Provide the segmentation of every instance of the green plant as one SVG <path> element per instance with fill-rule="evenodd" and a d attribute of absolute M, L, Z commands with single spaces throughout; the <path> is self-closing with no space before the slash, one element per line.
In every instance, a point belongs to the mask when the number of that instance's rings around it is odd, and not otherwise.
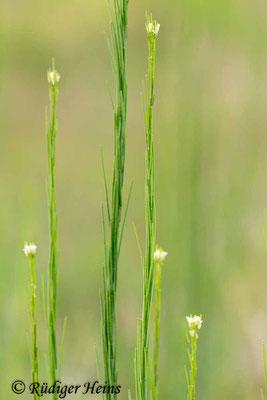
<path fill-rule="evenodd" d="M 148 73 L 143 88 L 143 109 L 145 130 L 146 148 L 145 175 L 145 219 L 146 229 L 145 258 L 141 257 L 143 273 L 143 301 L 142 318 L 138 320 L 137 335 L 137 345 L 135 353 L 135 368 L 136 400 L 147 400 L 147 390 L 149 351 L 149 342 L 150 320 L 151 313 L 154 278 L 154 263 L 153 256 L 155 248 L 156 221 L 155 216 L 155 171 L 153 125 L 154 86 L 155 65 L 156 41 L 160 26 L 157 22 L 152 20 L 152 15 L 146 18 L 146 29 L 148 41 Z"/>
<path fill-rule="evenodd" d="M 153 344 L 153 349 L 151 371 L 150 385 L 151 395 L 151 400 L 158 400 L 158 374 L 159 352 L 160 324 L 161 310 L 161 284 L 162 270 L 163 262 L 166 257 L 168 253 L 159 248 L 158 247 L 154 253 L 155 271 L 154 294 L 153 314 L 154 318 Z"/>
<path fill-rule="evenodd" d="M 107 41 L 116 88 L 116 102 L 112 102 L 114 118 L 114 136 L 113 140 L 114 152 L 114 159 L 111 198 L 111 204 L 110 206 L 104 166 L 103 155 L 101 151 L 104 178 L 106 201 L 107 216 L 110 240 L 108 244 L 106 240 L 104 211 L 102 206 L 102 214 L 104 238 L 104 246 L 105 256 L 103 270 L 103 292 L 101 296 L 101 319 L 103 359 L 105 380 L 109 386 L 116 387 L 118 375 L 117 368 L 117 331 L 116 324 L 117 286 L 118 263 L 124 228 L 132 186 L 130 188 L 128 199 L 126 205 L 124 217 L 122 222 L 122 209 L 123 203 L 122 199 L 124 179 L 125 159 L 126 122 L 127 108 L 127 86 L 126 63 L 127 19 L 128 6 L 129 0 L 113 0 L 113 8 L 109 0 L 110 20 L 110 41 L 107 37 Z M 107 399 L 113 399 L 118 396 L 114 393 L 110 392 L 105 394 Z"/>
<path fill-rule="evenodd" d="M 57 132 L 57 127 L 56 110 L 58 94 L 58 84 L 60 76 L 55 69 L 54 60 L 53 62 L 52 69 L 48 71 L 48 76 L 50 100 L 50 119 L 48 120 L 47 111 L 46 114 L 46 126 L 47 142 L 48 164 L 48 180 L 47 184 L 48 202 L 49 226 L 49 243 L 50 243 L 47 288 L 47 297 L 45 300 L 45 310 L 48 333 L 48 352 L 49 364 L 50 380 L 52 384 L 58 379 L 59 379 L 63 344 L 66 325 L 66 317 L 64 324 L 63 335 L 60 359 L 58 361 L 58 354 L 56 332 L 57 297 L 58 277 L 58 261 L 57 238 L 57 234 L 58 220 L 56 210 L 55 179 L 56 138 Z M 57 395 L 55 392 L 52 396 L 53 399 L 57 399 Z"/>
<path fill-rule="evenodd" d="M 30 303 L 29 314 L 31 337 L 31 349 L 30 349 L 32 369 L 32 382 L 39 382 L 39 361 L 37 337 L 37 318 L 36 295 L 36 273 L 35 266 L 36 252 L 37 246 L 33 243 L 29 243 L 25 242 L 24 248 L 24 252 L 27 257 L 29 262 L 30 276 L 29 288 L 30 294 Z M 38 397 L 36 393 L 33 393 L 34 400 L 38 400 Z"/>
<path fill-rule="evenodd" d="M 188 350 L 188 356 L 190 369 L 189 373 L 185 366 L 185 371 L 188 390 L 187 400 L 196 400 L 196 381 L 197 363 L 196 359 L 197 353 L 197 348 L 198 332 L 201 328 L 203 322 L 202 320 L 202 316 L 196 316 L 189 315 L 191 316 L 186 317 L 188 324 L 189 328 L 189 332 L 186 332 L 186 335 L 189 347 Z"/>
<path fill-rule="evenodd" d="M 43 279 L 43 300 L 45 315 L 45 320 L 48 332 L 48 351 L 50 383 L 52 386 L 59 379 L 60 373 L 64 340 L 67 320 L 65 317 L 61 347 L 60 356 L 58 361 L 58 356 L 56 334 L 57 289 L 58 277 L 57 228 L 56 202 L 55 189 L 55 166 L 56 144 L 57 125 L 56 114 L 56 109 L 58 93 L 58 84 L 60 77 L 55 69 L 54 60 L 53 60 L 52 70 L 48 71 L 49 92 L 50 96 L 50 116 L 49 120 L 46 109 L 46 128 L 47 142 L 48 164 L 48 180 L 47 185 L 48 203 L 49 225 L 49 261 L 48 270 L 47 289 L 46 291 Z M 37 318 L 36 295 L 36 277 L 35 264 L 36 252 L 37 246 L 33 243 L 25 243 L 23 250 L 29 261 L 30 271 L 30 294 L 31 298 L 30 305 L 30 313 L 29 311 L 31 330 L 31 340 L 32 382 L 39 383 L 39 366 L 37 336 Z M 33 394 L 34 400 L 40 398 L 34 389 Z M 57 393 L 51 393 L 54 400 L 58 398 Z"/>

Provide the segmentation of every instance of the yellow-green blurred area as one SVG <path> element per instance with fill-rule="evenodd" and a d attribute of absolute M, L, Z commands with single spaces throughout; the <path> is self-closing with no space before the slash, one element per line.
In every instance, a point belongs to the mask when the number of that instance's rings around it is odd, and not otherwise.
<path fill-rule="evenodd" d="M 146 72 L 147 51 L 144 24 L 146 11 L 151 11 L 161 25 L 157 48 L 155 113 L 154 118 L 156 163 L 157 242 L 169 253 L 163 269 L 160 369 L 160 399 L 186 399 L 184 366 L 187 362 L 185 330 L 185 316 L 191 313 L 202 314 L 204 321 L 199 337 L 197 384 L 198 399 L 237 400 L 259 399 L 259 387 L 264 386 L 261 343 L 267 336 L 267 259 L 262 231 L 264 210 L 267 203 L 267 3 L 263 0 L 130 0 L 128 42 L 128 112 L 127 153 L 124 200 L 132 179 L 134 185 L 119 266 L 118 299 L 118 346 L 119 382 L 122 386 L 121 399 L 127 399 L 127 389 L 131 389 L 134 399 L 134 354 L 137 320 L 141 316 L 142 273 L 132 222 L 136 225 L 142 246 L 144 237 L 144 133 L 140 97 L 142 82 Z M 95 345 L 101 354 L 99 295 L 103 257 L 103 243 L 100 208 L 105 199 L 99 148 L 103 147 L 109 187 L 112 174 L 112 134 L 113 118 L 108 89 L 113 93 L 114 86 L 104 33 L 110 31 L 107 0 L 1 0 L 0 145 L 0 295 L 1 327 L 0 331 L 1 395 L 5 400 L 14 399 L 9 385 L 16 379 L 32 380 L 28 348 L 28 263 L 22 251 L 24 241 L 35 241 L 38 247 L 37 267 L 38 273 L 39 337 L 41 380 L 47 378 L 46 357 L 47 340 L 42 309 L 42 275 L 46 278 L 48 259 L 48 224 L 46 194 L 47 165 L 45 127 L 45 105 L 49 103 L 46 73 L 54 55 L 61 76 L 58 109 L 58 125 L 56 175 L 60 260 L 58 307 L 58 342 L 61 336 L 64 315 L 69 316 L 61 378 L 71 385 L 98 378 L 95 353 Z"/>

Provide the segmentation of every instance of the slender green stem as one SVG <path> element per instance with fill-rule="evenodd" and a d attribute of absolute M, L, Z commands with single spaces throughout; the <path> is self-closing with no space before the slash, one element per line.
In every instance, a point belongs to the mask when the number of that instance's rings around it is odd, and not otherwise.
<path fill-rule="evenodd" d="M 24 248 L 23 250 L 27 258 L 28 258 L 30 275 L 29 286 L 29 293 L 30 297 L 29 306 L 29 315 L 31 338 L 31 344 L 30 349 L 32 369 L 32 382 L 39 382 L 39 357 L 38 353 L 37 330 L 37 315 L 36 292 L 36 275 L 35 266 L 36 252 L 37 246 L 33 243 L 29 243 L 25 242 Z M 33 399 L 38 400 L 38 396 L 37 393 L 33 393 Z"/>
<path fill-rule="evenodd" d="M 135 355 L 135 366 L 136 396 L 137 400 L 147 400 L 148 363 L 149 357 L 149 336 L 153 289 L 154 275 L 154 263 L 153 256 L 155 248 L 156 221 L 155 216 L 155 180 L 154 163 L 153 116 L 154 92 L 155 57 L 156 47 L 156 38 L 159 26 L 154 20 L 153 22 L 152 18 L 147 17 L 146 26 L 148 41 L 148 74 L 144 85 L 143 96 L 143 106 L 145 130 L 146 146 L 145 175 L 145 218 L 146 230 L 145 253 L 145 259 L 143 267 L 143 301 L 142 318 L 138 321 L 137 336 L 137 345 Z"/>
<path fill-rule="evenodd" d="M 160 326 L 161 304 L 161 286 L 162 266 L 162 262 L 156 262 L 155 286 L 155 291 L 154 298 L 155 296 L 154 305 L 154 323 L 153 344 L 152 367 L 151 386 L 150 384 L 151 392 L 151 400 L 158 400 L 158 373 L 159 351 L 159 344 Z"/>
<path fill-rule="evenodd" d="M 188 356 L 190 367 L 189 378 L 187 374 L 188 393 L 187 398 L 189 400 L 195 400 L 196 396 L 196 392 L 195 383 L 197 367 L 196 365 L 197 345 L 197 334 L 196 334 L 192 337 L 188 338 L 189 347 L 188 352 Z"/>
<path fill-rule="evenodd" d="M 153 337 L 153 352 L 151 361 L 150 376 L 150 388 L 151 400 L 158 400 L 158 385 L 159 353 L 159 348 L 160 328 L 161 306 L 161 287 L 162 269 L 163 263 L 168 253 L 157 247 L 157 248 L 154 254 L 155 268 L 154 293 L 154 301 L 153 308 L 154 324 Z"/>
<path fill-rule="evenodd" d="M 201 328 L 202 324 L 202 316 L 197 316 L 191 317 L 187 317 L 187 321 L 189 326 L 189 332 L 186 333 L 188 344 L 188 351 L 189 369 L 189 373 L 185 366 L 185 370 L 187 385 L 188 389 L 187 400 L 196 400 L 196 383 L 197 361 L 197 349 L 198 333 Z"/>
<path fill-rule="evenodd" d="M 111 40 L 107 39 L 116 88 L 116 102 L 113 106 L 114 118 L 114 160 L 111 199 L 111 205 L 110 207 L 105 174 L 104 174 L 106 201 L 110 239 L 108 245 L 106 240 L 104 214 L 102 209 L 104 236 L 105 258 L 103 270 L 103 293 L 101 297 L 102 331 L 102 340 L 104 371 L 105 380 L 109 386 L 117 386 L 118 373 L 117 370 L 117 329 L 116 325 L 117 289 L 118 262 L 121 243 L 121 235 L 125 224 L 121 225 L 123 184 L 124 180 L 125 158 L 126 119 L 127 109 L 127 91 L 126 58 L 127 20 L 128 4 L 129 0 L 112 0 L 112 6 L 109 0 L 110 16 L 110 28 Z M 114 393 L 106 393 L 105 396 L 107 400 L 115 399 L 118 396 Z M 103 156 L 102 163 L 104 171 Z"/>
<path fill-rule="evenodd" d="M 36 282 L 35 261 L 35 257 L 30 259 L 30 273 L 31 279 L 30 283 L 31 301 L 31 308 L 32 330 L 32 345 L 33 357 L 32 376 L 33 382 L 39 382 L 38 355 L 37 332 L 37 317 L 36 294 Z M 38 398 L 34 394 L 34 398 Z"/>
<path fill-rule="evenodd" d="M 32 372 L 32 382 L 39 382 L 39 363 L 38 358 L 39 358 L 38 354 L 37 331 L 37 316 L 36 293 L 36 282 L 35 259 L 35 254 L 33 254 L 28 256 L 29 261 L 30 277 L 30 288 L 29 286 L 30 294 L 30 314 L 31 336 L 32 347 L 31 350 Z M 37 400 L 40 399 L 35 392 L 32 399 Z"/>
<path fill-rule="evenodd" d="M 48 73 L 50 100 L 50 119 L 47 118 L 47 124 L 46 128 L 47 134 L 48 170 L 48 203 L 49 225 L 49 234 L 50 244 L 49 259 L 47 297 L 47 316 L 48 338 L 49 360 L 50 382 L 53 384 L 58 378 L 57 342 L 56 337 L 56 322 L 57 300 L 58 265 L 57 240 L 57 220 L 56 207 L 55 184 L 55 167 L 56 145 L 57 126 L 56 113 L 56 109 L 58 94 L 58 89 L 57 85 L 60 77 L 56 71 L 53 62 L 53 68 Z M 51 396 L 55 400 L 58 398 L 56 393 Z"/>

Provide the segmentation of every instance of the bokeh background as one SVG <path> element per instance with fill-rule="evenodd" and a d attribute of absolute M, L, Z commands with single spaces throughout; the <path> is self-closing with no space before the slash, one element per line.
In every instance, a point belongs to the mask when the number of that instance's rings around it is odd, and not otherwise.
<path fill-rule="evenodd" d="M 136 324 L 141 312 L 141 270 L 132 222 L 136 224 L 141 240 L 144 236 L 144 137 L 140 100 L 141 82 L 145 74 L 147 53 L 144 26 L 145 11 L 151 11 L 161 24 L 157 50 L 155 118 L 156 178 L 158 231 L 157 240 L 169 253 L 163 270 L 160 372 L 160 399 L 186 399 L 184 368 L 186 361 L 185 316 L 191 313 L 203 313 L 204 322 L 199 341 L 197 386 L 199 399 L 258 399 L 263 380 L 261 341 L 267 338 L 267 259 L 262 232 L 263 214 L 267 201 L 267 134 L 267 3 L 262 0 L 144 0 L 131 0 L 129 8 L 128 69 L 129 100 L 125 194 L 133 178 L 134 187 L 119 268 L 118 322 L 119 380 L 123 388 L 120 398 L 127 399 L 127 389 L 134 391 L 133 357 L 136 340 Z M 3 398 L 13 400 L 9 384 L 15 379 L 31 380 L 27 343 L 28 265 L 22 251 L 24 240 L 35 241 L 38 246 L 38 273 L 40 357 L 42 364 L 42 378 L 46 378 L 45 355 L 46 343 L 41 300 L 41 276 L 46 274 L 48 258 L 48 225 L 45 182 L 47 171 L 44 107 L 49 102 L 46 72 L 54 55 L 61 76 L 58 112 L 59 128 L 57 143 L 57 194 L 59 222 L 60 271 L 58 309 L 58 335 L 60 339 L 64 315 L 68 316 L 62 379 L 75 384 L 98 378 L 95 357 L 95 346 L 100 347 L 99 293 L 103 255 L 100 209 L 104 196 L 99 147 L 103 146 L 108 179 L 110 184 L 112 164 L 112 113 L 106 84 L 114 88 L 104 34 L 109 28 L 107 0 L 45 0 L 1 0 L 0 136 L 0 260 L 0 308 L 1 312 L 0 347 L 0 385 Z"/>

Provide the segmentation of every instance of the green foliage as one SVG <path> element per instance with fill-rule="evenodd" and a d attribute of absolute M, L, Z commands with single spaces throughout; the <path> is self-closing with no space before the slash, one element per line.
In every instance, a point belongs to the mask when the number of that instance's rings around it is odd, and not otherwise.
<path fill-rule="evenodd" d="M 102 152 L 101 153 L 106 199 L 107 218 L 110 240 L 107 244 L 104 211 L 102 206 L 103 231 L 104 235 L 104 247 L 105 255 L 103 271 L 103 293 L 101 297 L 102 339 L 104 370 L 105 380 L 109 386 L 116 386 L 118 377 L 117 366 L 117 335 L 116 320 L 117 286 L 118 262 L 123 232 L 128 208 L 131 188 L 125 210 L 125 216 L 121 224 L 123 203 L 122 199 L 124 179 L 125 159 L 126 122 L 127 106 L 127 91 L 126 58 L 127 20 L 128 4 L 129 0 L 113 0 L 113 7 L 109 0 L 110 18 L 110 41 L 107 37 L 107 41 L 116 88 L 116 100 L 115 105 L 112 101 L 114 118 L 114 136 L 113 140 L 114 150 L 114 160 L 111 197 L 111 203 L 110 205 Z M 106 393 L 106 399 L 110 400 L 118 397 L 113 393 Z"/>
<path fill-rule="evenodd" d="M 158 151 L 157 186 L 161 236 L 173 255 L 172 266 L 165 275 L 163 303 L 168 311 L 173 305 L 176 310 L 172 317 L 164 316 L 164 342 L 160 375 L 162 398 L 173 399 L 178 385 L 181 393 L 185 391 L 183 368 L 185 343 L 180 321 L 187 309 L 200 310 L 212 320 L 212 329 L 201 340 L 202 351 L 198 353 L 198 361 L 213 373 L 211 378 L 201 369 L 196 373 L 201 398 L 249 400 L 258 392 L 257 382 L 261 379 L 255 356 L 241 368 L 243 347 L 235 346 L 236 352 L 229 352 L 230 345 L 239 341 L 240 326 L 244 327 L 243 338 L 244 347 L 249 346 L 251 338 L 248 321 L 254 308 L 261 313 L 266 302 L 264 286 L 266 275 L 265 253 L 261 247 L 261 218 L 258 208 L 265 201 L 266 135 L 265 90 L 264 86 L 266 71 L 265 59 L 267 23 L 266 3 L 231 0 L 226 3 L 170 0 L 166 14 L 166 2 L 156 2 L 157 14 L 167 21 L 160 42 L 161 57 L 156 66 L 162 71 L 157 80 L 157 129 L 162 133 L 157 138 Z M 4 8 L 1 44 L 5 49 L 4 66 L 2 70 L 1 137 L 2 182 L 1 245 L 2 262 L 1 279 L 2 283 L 1 298 L 4 329 L 1 334 L 3 371 L 0 378 L 4 398 L 11 398 L 9 383 L 16 367 L 26 371 L 28 360 L 9 315 L 5 310 L 10 309 L 19 327 L 25 324 L 20 314 L 24 272 L 14 251 L 28 235 L 46 243 L 46 216 L 43 210 L 43 178 L 45 171 L 43 137 L 38 131 L 44 85 L 41 71 L 52 50 L 60 59 L 60 65 L 68 77 L 66 97 L 61 93 L 64 106 L 60 109 L 64 121 L 64 139 L 57 154 L 59 169 L 57 191 L 64 220 L 59 220 L 61 229 L 60 259 L 65 271 L 63 284 L 72 289 L 61 291 L 57 317 L 58 323 L 64 316 L 63 311 L 66 306 L 76 323 L 72 326 L 71 338 L 79 337 L 68 350 L 69 374 L 75 375 L 78 362 L 80 343 L 88 343 L 89 355 L 97 336 L 97 324 L 85 317 L 82 305 L 86 300 L 94 322 L 98 320 L 97 289 L 100 280 L 97 268 L 102 247 L 95 218 L 98 209 L 100 171 L 96 167 L 96 150 L 100 142 L 107 153 L 111 152 L 107 116 L 109 112 L 104 89 L 107 71 L 103 56 L 102 35 L 106 20 L 105 2 L 80 0 L 79 7 L 73 2 L 42 3 L 40 12 L 37 2 L 29 0 L 26 5 L 12 2 Z M 135 1 L 131 6 L 129 85 L 131 92 L 128 131 L 131 148 L 127 156 L 127 171 L 135 180 L 135 202 L 130 215 L 139 228 L 142 213 L 143 151 L 138 104 L 138 82 L 142 73 L 144 52 L 140 24 L 144 10 L 150 5 Z M 132 271 L 138 261 L 131 240 L 123 241 L 121 266 L 125 266 L 120 282 L 121 292 L 130 291 L 126 303 L 131 305 L 126 317 L 120 306 L 120 382 L 125 388 L 131 380 L 131 359 L 128 355 L 133 339 L 129 334 L 140 299 L 135 293 L 139 290 L 138 274 Z M 80 371 L 88 371 L 90 364 L 85 356 L 79 359 Z M 47 252 L 44 248 L 38 255 L 38 264 L 45 265 Z M 84 111 L 92 103 L 92 118 Z M 239 300 L 244 294 L 244 306 L 240 313 Z M 44 332 L 37 332 L 41 345 L 44 341 Z M 15 292 L 10 305 L 11 288 Z"/>

